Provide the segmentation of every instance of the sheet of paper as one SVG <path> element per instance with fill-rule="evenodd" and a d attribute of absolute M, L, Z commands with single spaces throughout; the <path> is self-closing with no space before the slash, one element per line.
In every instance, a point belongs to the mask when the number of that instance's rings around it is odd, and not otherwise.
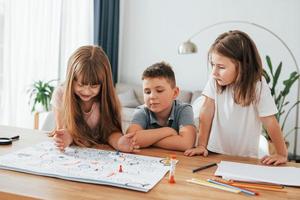
<path fill-rule="evenodd" d="M 113 151 L 108 151 L 89 148 L 72 147 L 67 148 L 65 152 L 61 152 L 56 148 L 52 142 L 45 142 L 28 148 L 2 156 L 0 156 L 0 168 L 34 174 L 82 182 L 109 185 L 146 192 L 153 188 L 164 176 L 169 171 L 169 166 L 165 166 L 162 161 L 162 158 L 137 155 L 135 154 L 117 153 Z M 120 165 L 122 165 L 122 172 L 120 172 Z"/>
<path fill-rule="evenodd" d="M 221 176 L 224 178 L 228 179 L 248 181 L 259 182 L 264 182 L 278 184 L 293 186 L 300 186 L 300 168 L 292 167 L 286 167 L 276 166 L 278 167 L 270 166 L 266 166 L 249 164 L 237 163 L 238 162 L 221 161 L 215 173 L 216 176 Z"/>

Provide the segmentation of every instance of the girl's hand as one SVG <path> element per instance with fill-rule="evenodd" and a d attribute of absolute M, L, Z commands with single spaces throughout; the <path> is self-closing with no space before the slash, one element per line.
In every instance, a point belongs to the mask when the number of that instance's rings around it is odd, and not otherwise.
<path fill-rule="evenodd" d="M 278 154 L 273 154 L 275 155 L 265 156 L 261 159 L 261 163 L 268 165 L 272 165 L 272 164 L 276 166 L 281 164 L 285 164 L 287 161 L 287 156 L 283 156 Z"/>
<path fill-rule="evenodd" d="M 64 149 L 72 144 L 73 140 L 72 136 L 70 134 L 67 130 L 63 129 L 58 130 L 54 131 L 53 137 L 55 142 L 55 146 L 61 150 L 62 151 L 64 151 Z"/>
<path fill-rule="evenodd" d="M 132 132 L 134 133 L 129 133 L 124 135 L 119 138 L 118 143 L 118 149 L 123 152 L 137 152 L 141 151 L 139 149 L 139 145 L 136 144 L 136 137 L 135 139 L 136 132 Z"/>
<path fill-rule="evenodd" d="M 191 156 L 198 155 L 202 155 L 206 157 L 208 154 L 208 150 L 203 146 L 197 146 L 197 147 L 190 149 L 186 150 L 184 153 L 185 156 Z"/>

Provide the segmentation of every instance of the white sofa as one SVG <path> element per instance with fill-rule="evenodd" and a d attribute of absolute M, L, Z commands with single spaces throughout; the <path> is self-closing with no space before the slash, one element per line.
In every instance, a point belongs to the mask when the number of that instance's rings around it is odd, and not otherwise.
<path fill-rule="evenodd" d="M 126 131 L 131 120 L 133 116 L 134 111 L 137 106 L 144 104 L 143 98 L 143 94 L 142 85 L 139 85 L 127 83 L 117 83 L 116 86 L 116 91 L 120 100 L 122 107 L 122 121 L 123 131 Z M 192 104 L 194 110 L 195 122 L 196 126 L 198 124 L 198 120 L 197 119 L 199 115 L 198 108 L 200 108 L 200 97 L 202 92 L 200 90 L 192 91 L 184 90 L 180 90 L 180 93 L 177 99 L 181 100 L 180 101 Z"/>

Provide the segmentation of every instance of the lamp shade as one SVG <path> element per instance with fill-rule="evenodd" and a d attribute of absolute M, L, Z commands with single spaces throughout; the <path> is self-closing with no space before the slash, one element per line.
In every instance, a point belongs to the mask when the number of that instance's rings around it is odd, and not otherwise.
<path fill-rule="evenodd" d="M 189 40 L 185 42 L 180 45 L 178 49 L 178 53 L 181 54 L 188 54 L 195 53 L 197 52 L 197 48 L 196 44 L 195 44 Z"/>

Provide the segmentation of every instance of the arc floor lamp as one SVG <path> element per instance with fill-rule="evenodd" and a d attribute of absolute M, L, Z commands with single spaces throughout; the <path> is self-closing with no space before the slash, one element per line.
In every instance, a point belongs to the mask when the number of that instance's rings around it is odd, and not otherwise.
<path fill-rule="evenodd" d="M 291 50 L 287 45 L 279 36 L 269 29 L 261 25 L 247 21 L 237 20 L 229 20 L 227 21 L 221 21 L 207 26 L 201 29 L 197 32 L 192 35 L 189 39 L 181 44 L 180 45 L 178 49 L 178 53 L 181 54 L 188 54 L 197 53 L 197 45 L 191 41 L 194 38 L 201 33 L 209 29 L 220 25 L 227 24 L 244 24 L 256 27 L 265 31 L 269 33 L 273 36 L 278 40 L 279 40 L 281 44 L 285 47 L 291 56 L 295 66 L 298 74 L 299 74 L 299 66 L 295 57 Z M 294 135 L 294 142 L 293 155 L 289 158 L 298 162 L 300 161 L 300 155 L 298 158 L 297 153 L 297 142 L 298 138 L 299 110 L 299 104 L 297 104 L 296 111 L 295 127 L 296 127 Z M 300 99 L 300 81 L 298 78 L 297 95 L 297 101 L 299 101 Z"/>

